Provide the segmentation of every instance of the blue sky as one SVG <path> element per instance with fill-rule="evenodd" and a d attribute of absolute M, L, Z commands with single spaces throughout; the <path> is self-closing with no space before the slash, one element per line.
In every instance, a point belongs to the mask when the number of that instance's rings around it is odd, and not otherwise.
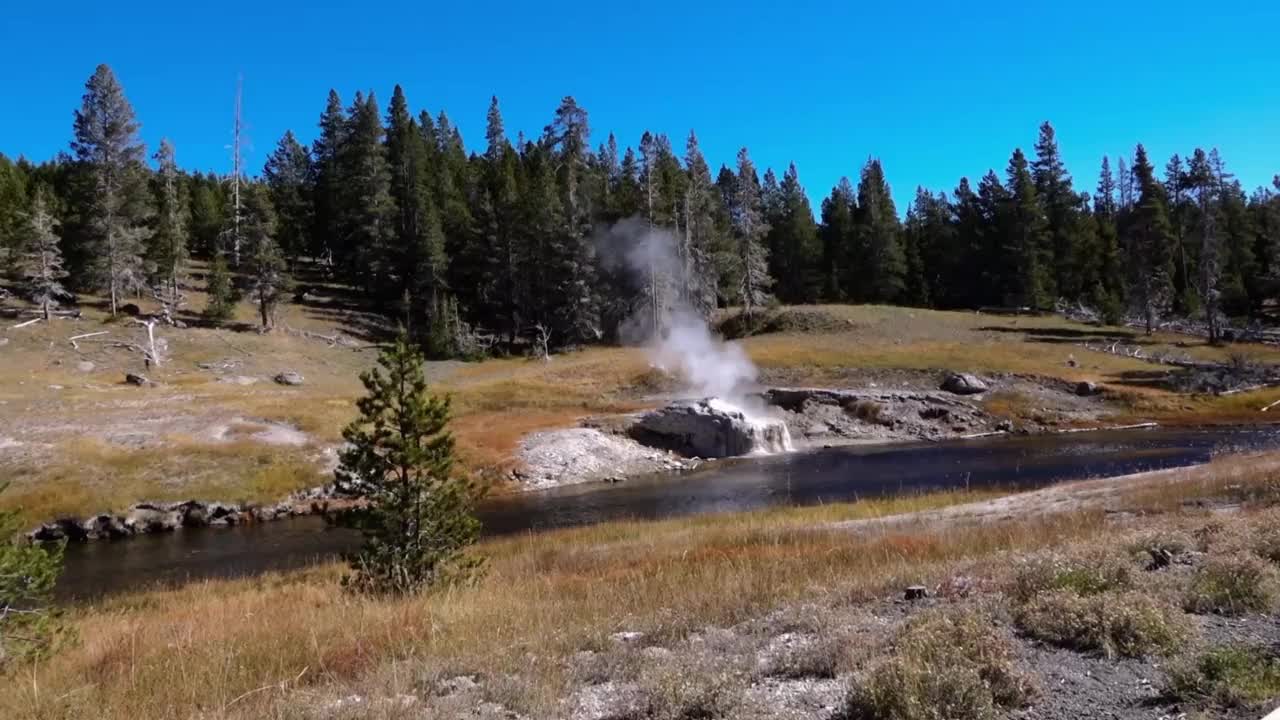
<path fill-rule="evenodd" d="M 880 156 L 902 211 L 917 185 L 950 191 L 963 174 L 975 179 L 992 166 L 1001 174 L 1015 145 L 1030 152 L 1040 121 L 1051 120 L 1079 189 L 1093 190 L 1101 155 L 1127 153 L 1141 140 L 1160 166 L 1171 153 L 1216 145 L 1247 188 L 1269 182 L 1280 161 L 1280 2 L 1117 2 L 1029 3 L 1012 0 L 965 3 L 670 2 L 621 3 L 336 3 L 290 1 L 269 3 L 76 3 L 17 3 L 0 15 L 0 55 L 7 112 L 0 113 L 0 152 L 43 160 L 66 148 L 84 81 L 101 61 L 113 66 L 139 116 L 149 148 L 169 136 L 184 167 L 226 171 L 236 74 L 244 75 L 244 112 L 251 142 L 246 161 L 256 172 L 286 128 L 311 141 L 329 87 L 336 88 L 346 102 L 357 89 L 374 89 L 384 107 L 396 82 L 402 84 L 414 109 L 448 110 L 472 150 L 481 147 L 488 97 L 499 96 L 509 132 L 540 133 L 562 95 L 573 94 L 589 111 L 596 142 L 614 130 L 622 145 L 636 145 L 644 129 L 668 133 L 679 150 L 690 127 L 696 130 L 712 166 L 731 162 L 738 147 L 746 144 L 761 169 L 795 163 L 815 206 L 842 174 L 854 178 L 868 155 Z"/>

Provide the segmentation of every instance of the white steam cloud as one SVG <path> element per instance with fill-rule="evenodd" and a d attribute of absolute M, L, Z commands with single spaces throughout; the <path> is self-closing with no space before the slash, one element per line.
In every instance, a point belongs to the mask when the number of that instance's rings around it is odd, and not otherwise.
<path fill-rule="evenodd" d="M 629 219 L 617 223 L 597 239 L 597 248 L 607 268 L 623 270 L 641 291 L 639 298 L 619 327 L 621 341 L 646 346 L 653 366 L 679 376 L 687 383 L 689 393 L 698 397 L 715 397 L 741 402 L 756 380 L 759 371 L 739 345 L 724 341 L 713 333 L 705 318 L 681 298 L 679 287 L 686 271 L 680 252 L 679 238 L 668 230 L 650 227 L 641 219 Z"/>

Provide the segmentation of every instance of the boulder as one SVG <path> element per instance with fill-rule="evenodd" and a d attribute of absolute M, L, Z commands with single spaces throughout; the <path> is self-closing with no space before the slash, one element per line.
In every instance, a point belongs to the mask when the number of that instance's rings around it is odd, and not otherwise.
<path fill-rule="evenodd" d="M 274 376 L 274 380 L 277 384 L 289 386 L 299 386 L 304 383 L 304 379 L 302 375 L 294 371 L 283 371 Z"/>
<path fill-rule="evenodd" d="M 127 303 L 119 307 L 119 312 L 130 317 L 136 317 L 141 314 L 141 310 L 139 306 L 133 303 Z"/>
<path fill-rule="evenodd" d="M 31 539 L 40 542 L 53 542 L 65 540 L 74 541 L 81 541 L 85 539 L 86 533 L 77 520 L 73 518 L 61 518 L 52 522 L 43 524 L 30 534 Z"/>
<path fill-rule="evenodd" d="M 119 539 L 131 535 L 131 531 L 120 517 L 109 514 L 100 514 L 86 520 L 83 525 L 87 539 L 97 540 L 102 539 Z"/>
<path fill-rule="evenodd" d="M 132 531 L 139 534 L 171 531 L 177 529 L 181 523 L 180 514 L 162 506 L 146 503 L 141 503 L 131 508 L 124 518 L 124 525 Z"/>
<path fill-rule="evenodd" d="M 754 452 L 775 452 L 791 449 L 790 434 L 784 422 L 775 419 L 751 417 L 740 408 L 715 398 L 700 401 L 675 403 L 645 414 L 632 429 L 632 435 L 641 442 L 677 452 L 690 457 L 718 458 L 742 455 Z"/>
<path fill-rule="evenodd" d="M 970 395 L 985 392 L 989 389 L 988 385 L 975 375 L 967 373 L 952 373 L 946 377 L 940 388 L 944 391 L 960 395 Z"/>
<path fill-rule="evenodd" d="M 1076 395 L 1082 397 L 1090 397 L 1100 394 L 1101 388 L 1095 383 L 1088 381 L 1082 381 L 1076 385 L 1075 392 Z"/>
<path fill-rule="evenodd" d="M 86 360 L 87 361 L 81 361 L 77 363 L 77 370 L 85 373 L 94 371 L 95 367 L 96 367 L 94 363 Z"/>
<path fill-rule="evenodd" d="M 146 376 L 136 373 L 127 373 L 125 377 L 125 383 L 136 386 L 144 386 L 149 385 L 151 381 Z"/>

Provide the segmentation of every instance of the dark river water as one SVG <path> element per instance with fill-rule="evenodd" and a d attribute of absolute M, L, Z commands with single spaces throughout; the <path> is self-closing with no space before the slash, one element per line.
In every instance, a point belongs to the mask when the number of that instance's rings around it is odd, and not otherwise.
<path fill-rule="evenodd" d="M 730 461 L 687 473 L 635 479 L 619 484 L 587 484 L 491 499 L 484 503 L 480 513 L 486 535 L 499 535 L 625 519 L 655 519 L 695 514 L 742 511 L 780 505 L 806 505 L 950 488 L 1032 488 L 1066 480 L 1108 476 L 1205 462 L 1216 454 L 1280 447 L 1280 427 L 1105 431 L 1033 437 L 1006 437 L 935 443 L 844 447 Z M 338 556 L 358 544 L 359 536 L 351 530 L 329 527 L 320 517 L 304 517 L 242 527 L 189 529 L 113 542 L 102 541 L 68 546 L 59 593 L 64 600 L 88 599 L 127 589 L 213 577 L 227 577 L 296 568 Z"/>

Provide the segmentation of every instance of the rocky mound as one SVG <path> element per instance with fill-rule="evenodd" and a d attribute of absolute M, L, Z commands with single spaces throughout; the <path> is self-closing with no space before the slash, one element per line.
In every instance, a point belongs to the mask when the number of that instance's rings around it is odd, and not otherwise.
<path fill-rule="evenodd" d="M 749 454 L 787 451 L 791 449 L 791 438 L 786 423 L 778 419 L 755 416 L 732 404 L 717 398 L 675 403 L 643 415 L 631 430 L 632 437 L 644 444 L 671 450 L 687 456 L 710 458 L 722 458 Z"/>

